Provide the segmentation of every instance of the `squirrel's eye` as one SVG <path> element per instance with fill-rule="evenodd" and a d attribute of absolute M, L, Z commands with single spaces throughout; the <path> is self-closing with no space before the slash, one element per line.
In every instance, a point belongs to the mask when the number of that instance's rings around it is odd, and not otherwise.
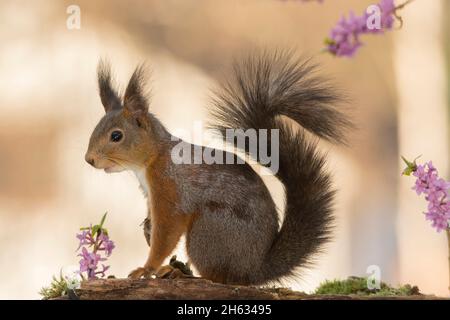
<path fill-rule="evenodd" d="M 116 131 L 118 130 L 111 132 L 111 141 L 115 142 L 119 142 L 123 137 L 123 135 L 121 131 Z"/>

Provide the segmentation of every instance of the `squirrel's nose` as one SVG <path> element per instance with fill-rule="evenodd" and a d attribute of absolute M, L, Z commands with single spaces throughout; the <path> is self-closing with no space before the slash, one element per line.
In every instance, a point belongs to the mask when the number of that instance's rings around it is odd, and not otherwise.
<path fill-rule="evenodd" d="M 95 164 L 95 159 L 91 156 L 87 154 L 86 154 L 85 158 L 86 162 L 90 164 L 92 166 L 96 165 Z"/>

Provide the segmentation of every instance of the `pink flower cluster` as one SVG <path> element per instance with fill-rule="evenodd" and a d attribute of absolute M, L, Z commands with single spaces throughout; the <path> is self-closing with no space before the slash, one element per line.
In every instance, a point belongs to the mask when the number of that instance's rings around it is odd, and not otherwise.
<path fill-rule="evenodd" d="M 425 213 L 426 219 L 432 221 L 432 226 L 439 232 L 448 228 L 449 228 L 450 214 L 450 204 L 449 200 L 450 182 L 443 179 L 439 178 L 437 170 L 430 161 L 424 165 L 416 165 L 412 174 L 417 178 L 413 188 L 418 195 L 424 194 L 425 198 L 428 202 L 428 211 Z"/>
<path fill-rule="evenodd" d="M 82 259 L 79 261 L 80 267 L 79 271 L 81 275 L 86 274 L 89 280 L 105 276 L 105 272 L 110 268 L 102 263 L 100 270 L 98 264 L 102 261 L 106 261 L 111 254 L 115 246 L 114 242 L 109 239 L 106 229 L 102 228 L 104 219 L 103 217 L 101 225 L 91 226 L 87 228 L 82 228 L 82 231 L 76 235 L 79 242 L 78 252 L 81 248 L 80 258 Z"/>
<path fill-rule="evenodd" d="M 380 18 L 380 24 L 379 28 L 368 29 L 368 19 L 370 19 L 370 14 L 366 13 L 360 16 L 356 15 L 351 11 L 348 18 L 343 16 L 332 30 L 331 30 L 329 38 L 326 39 L 327 51 L 336 56 L 343 56 L 352 57 L 363 44 L 360 39 L 360 36 L 364 34 L 379 34 L 392 29 L 395 19 L 395 11 L 396 9 L 394 0 L 381 0 L 378 4 L 381 13 Z"/>

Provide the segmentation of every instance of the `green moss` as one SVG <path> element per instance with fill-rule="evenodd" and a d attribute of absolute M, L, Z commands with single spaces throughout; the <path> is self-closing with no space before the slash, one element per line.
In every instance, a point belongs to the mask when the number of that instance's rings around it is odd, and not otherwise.
<path fill-rule="evenodd" d="M 60 274 L 59 279 L 55 276 L 53 276 L 51 284 L 47 287 L 43 287 L 39 292 L 39 293 L 43 298 L 45 300 L 56 298 L 60 297 L 66 294 L 68 290 L 68 285 L 66 280 Z"/>
<path fill-rule="evenodd" d="M 420 294 L 419 290 L 416 286 L 404 285 L 397 288 L 392 287 L 385 283 L 381 282 L 380 289 L 368 289 L 367 282 L 367 278 L 359 277 L 350 277 L 345 280 L 336 280 L 330 281 L 328 280 L 324 282 L 316 289 L 315 294 L 334 295 L 368 295 L 391 296 L 407 296 Z"/>

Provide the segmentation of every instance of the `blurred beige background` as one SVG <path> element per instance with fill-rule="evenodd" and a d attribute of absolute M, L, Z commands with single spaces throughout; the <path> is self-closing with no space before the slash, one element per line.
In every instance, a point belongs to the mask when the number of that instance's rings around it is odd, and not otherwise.
<path fill-rule="evenodd" d="M 208 91 L 229 65 L 232 57 L 256 46 L 294 48 L 321 63 L 321 74 L 331 77 L 351 98 L 358 131 L 352 134 L 350 148 L 342 148 L 324 144 L 322 148 L 330 154 L 328 167 L 333 172 L 339 192 L 336 210 L 338 225 L 334 241 L 318 259 L 316 267 L 305 271 L 302 281 L 290 284 L 294 289 L 311 291 L 323 280 L 365 274 L 370 265 L 380 266 L 382 280 L 395 284 L 406 283 L 417 284 L 423 292 L 449 296 L 446 235 L 436 233 L 422 217 L 426 204 L 411 191 L 413 178 L 401 177 L 400 153 L 410 158 L 421 154 L 423 160 L 431 159 L 448 179 L 449 24 L 442 12 L 449 12 L 449 2 L 417 0 L 401 12 L 405 26 L 384 36 L 364 37 L 365 47 L 352 59 L 338 59 L 321 52 L 323 40 L 343 12 L 362 12 L 372 1 L 326 0 L 324 4 L 269 0 L 239 0 L 67 1 L 0 1 L 0 298 L 39 298 L 37 291 L 65 266 L 77 265 L 75 234 L 79 227 L 99 220 L 103 212 L 109 212 L 107 225 L 117 246 L 110 260 L 112 274 L 122 277 L 145 261 L 147 250 L 140 225 L 146 214 L 146 206 L 133 173 L 108 174 L 92 168 L 83 161 L 91 130 L 103 114 L 96 87 L 95 68 L 99 57 L 106 56 L 112 61 L 122 89 L 136 64 L 146 60 L 153 68 L 151 110 L 172 130 L 192 130 L 194 122 L 207 120 Z M 81 29 L 71 31 L 66 27 L 67 7 L 73 3 L 81 7 Z M 273 179 L 265 177 L 278 203 L 283 203 L 280 185 Z M 181 245 L 178 254 L 185 257 Z"/>

